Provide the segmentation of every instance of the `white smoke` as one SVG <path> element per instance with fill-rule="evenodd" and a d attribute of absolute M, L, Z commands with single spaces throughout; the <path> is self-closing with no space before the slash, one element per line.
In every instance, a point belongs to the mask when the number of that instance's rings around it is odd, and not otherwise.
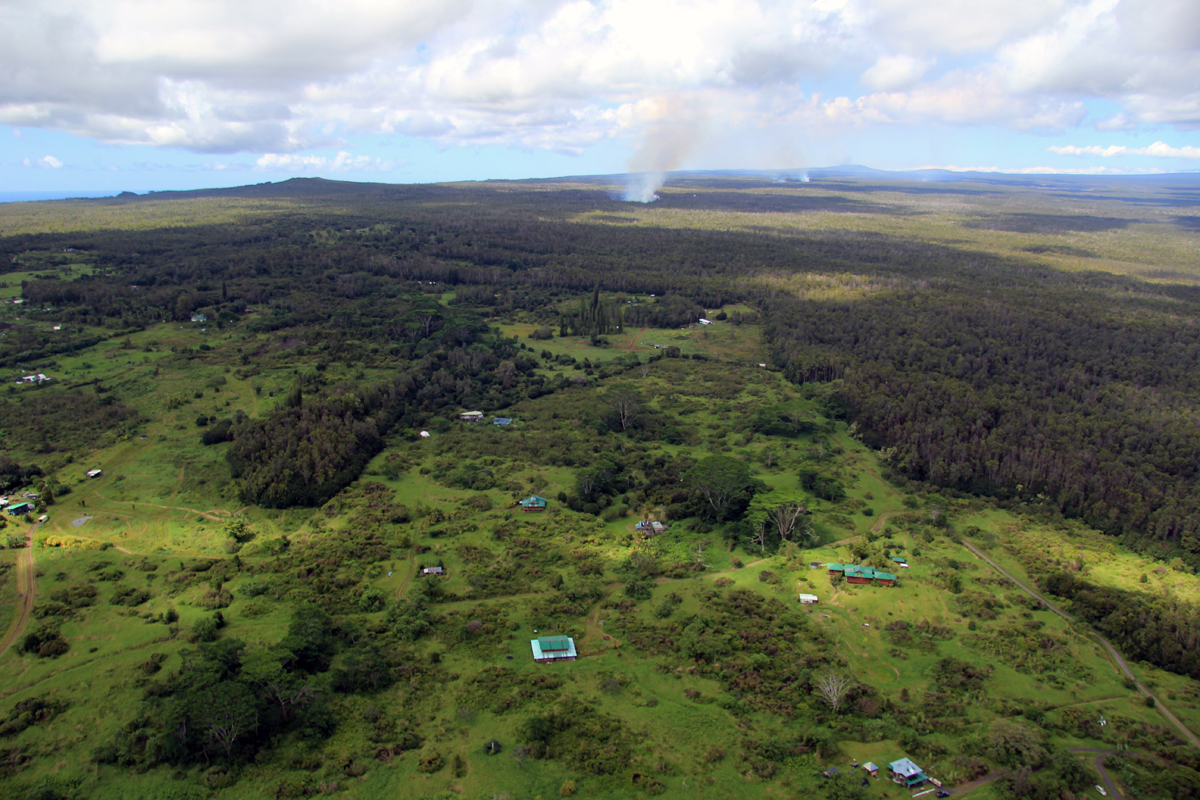
<path fill-rule="evenodd" d="M 663 186 L 668 172 L 678 168 L 702 139 L 704 128 L 704 114 L 681 98 L 656 102 L 652 114 L 656 121 L 649 125 L 630 162 L 630 173 L 621 199 L 632 202 L 649 203 L 658 199 L 657 190 Z"/>

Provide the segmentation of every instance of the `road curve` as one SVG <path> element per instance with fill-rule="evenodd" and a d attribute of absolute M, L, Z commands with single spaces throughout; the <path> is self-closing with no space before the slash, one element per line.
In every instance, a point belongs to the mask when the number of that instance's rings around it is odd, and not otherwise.
<path fill-rule="evenodd" d="M 1153 699 L 1157 710 L 1178 729 L 1181 734 L 1195 747 L 1200 748 L 1200 739 L 1176 717 L 1162 703 L 1132 672 L 1127 663 L 1111 643 L 1094 631 L 1089 630 L 1087 635 L 1103 646 L 1120 671 L 1131 680 L 1142 695 Z M 1070 622 L 1076 622 L 1075 618 L 1050 602 L 1027 586 L 989 558 L 969 541 L 963 539 L 964 546 L 1003 575 L 1052 611 Z"/>
<path fill-rule="evenodd" d="M 27 544 L 18 555 L 16 563 L 16 579 L 21 601 L 21 608 L 11 622 L 0 644 L 0 656 L 7 652 L 24 631 L 30 617 L 36 598 L 36 572 L 34 558 L 34 536 L 41 523 L 32 525 L 27 534 Z"/>

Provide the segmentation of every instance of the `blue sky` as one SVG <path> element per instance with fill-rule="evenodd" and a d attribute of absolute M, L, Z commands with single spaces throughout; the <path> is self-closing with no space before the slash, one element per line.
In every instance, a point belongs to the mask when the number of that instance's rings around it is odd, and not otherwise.
<path fill-rule="evenodd" d="M 883 169 L 930 167 L 1047 172 L 1170 172 L 1200 169 L 1200 3 L 1192 0 L 529 0 L 160 0 L 8 0 L 0 15 L 0 193 L 141 191 L 239 185 L 303 175 L 362 181 L 420 182 L 696 169 L 787 169 L 856 163 Z"/>

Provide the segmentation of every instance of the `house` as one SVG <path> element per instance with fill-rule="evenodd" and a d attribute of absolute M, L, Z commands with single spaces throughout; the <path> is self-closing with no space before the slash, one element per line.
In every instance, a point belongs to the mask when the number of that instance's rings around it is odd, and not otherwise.
<path fill-rule="evenodd" d="M 524 512 L 537 512 L 544 511 L 547 506 L 547 499 L 536 495 L 530 497 L 519 501 Z"/>
<path fill-rule="evenodd" d="M 872 567 L 859 565 L 844 565 L 830 562 L 827 566 L 829 575 L 833 577 L 844 577 L 848 583 L 857 584 L 869 584 L 876 580 L 884 586 L 893 586 L 897 580 L 896 575 L 878 570 Z"/>
<path fill-rule="evenodd" d="M 17 516 L 32 513 L 35 509 L 32 503 L 26 502 L 22 502 L 8 506 L 5 510 L 8 515 L 13 516 Z"/>
<path fill-rule="evenodd" d="M 102 470 L 97 468 L 97 469 L 90 470 L 85 473 L 87 478 L 95 478 L 102 474 Z"/>
<path fill-rule="evenodd" d="M 639 532 L 646 533 L 653 535 L 664 533 L 669 529 L 663 522 L 644 520 L 635 524 L 635 530 Z"/>
<path fill-rule="evenodd" d="M 799 602 L 803 604 L 816 604 L 819 600 L 818 596 L 811 594 L 803 593 L 799 593 Z"/>
<path fill-rule="evenodd" d="M 868 762 L 862 765 L 862 769 L 866 771 L 871 777 L 878 777 L 878 773 L 879 767 L 872 762 Z"/>
<path fill-rule="evenodd" d="M 465 422 L 474 423 L 482 421 L 484 414 L 480 411 L 467 411 L 460 414 L 460 420 Z"/>
<path fill-rule="evenodd" d="M 575 644 L 572 638 L 565 636 L 546 636 L 531 640 L 531 646 L 535 662 L 542 663 L 556 661 L 573 661 L 577 656 Z"/>
<path fill-rule="evenodd" d="M 889 768 L 893 782 L 910 788 L 923 785 L 929 779 L 917 765 L 907 758 L 889 763 Z"/>
<path fill-rule="evenodd" d="M 510 418 L 494 417 L 492 420 L 493 424 L 499 427 L 508 426 L 514 421 Z"/>
<path fill-rule="evenodd" d="M 423 575 L 440 575 L 444 574 L 444 568 L 441 566 L 434 566 L 432 567 L 425 567 L 421 569 L 420 574 Z"/>

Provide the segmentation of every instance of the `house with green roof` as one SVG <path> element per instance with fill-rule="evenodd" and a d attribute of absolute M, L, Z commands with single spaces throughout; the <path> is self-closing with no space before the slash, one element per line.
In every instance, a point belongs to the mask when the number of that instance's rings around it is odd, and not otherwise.
<path fill-rule="evenodd" d="M 537 512 L 544 511 L 547 506 L 547 500 L 543 497 L 534 495 L 518 502 L 522 508 L 523 512 Z"/>
<path fill-rule="evenodd" d="M 571 637 L 559 635 L 541 637 L 531 640 L 531 644 L 534 660 L 539 663 L 568 660 L 574 660 L 577 656 L 575 645 Z"/>
<path fill-rule="evenodd" d="M 830 563 L 827 566 L 830 577 L 844 577 L 848 583 L 857 584 L 869 584 L 876 581 L 885 586 L 893 586 L 898 579 L 896 575 L 868 566 Z"/>

